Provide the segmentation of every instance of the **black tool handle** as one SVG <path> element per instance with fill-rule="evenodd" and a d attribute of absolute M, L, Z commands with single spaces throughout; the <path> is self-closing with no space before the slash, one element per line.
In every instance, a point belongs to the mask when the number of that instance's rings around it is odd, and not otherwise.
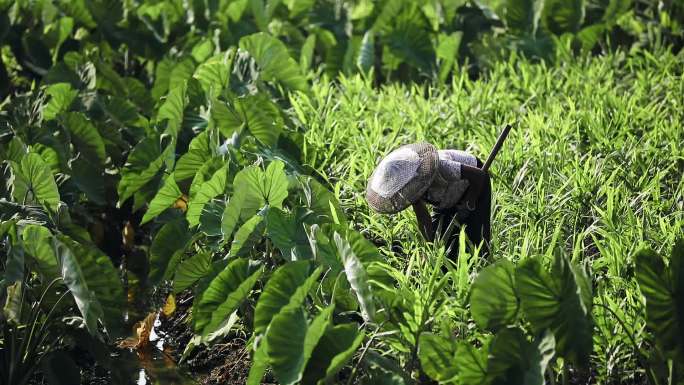
<path fill-rule="evenodd" d="M 512 127 L 509 123 L 501 133 L 498 138 L 494 146 L 482 168 L 483 171 L 487 172 L 491 164 L 501 148 Z"/>

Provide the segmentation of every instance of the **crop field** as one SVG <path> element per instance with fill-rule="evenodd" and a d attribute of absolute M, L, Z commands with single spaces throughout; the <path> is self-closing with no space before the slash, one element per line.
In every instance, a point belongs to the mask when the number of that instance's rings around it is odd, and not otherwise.
<path fill-rule="evenodd" d="M 560 1 L 390 0 L 93 0 L 0 1 L 0 385 L 382 384 L 531 385 L 619 384 L 684 385 L 684 5 L 681 1 L 611 0 Z M 492 180 L 490 243 L 472 243 L 459 220 L 438 222 L 433 240 L 421 221 L 418 206 L 428 195 L 427 186 L 413 209 L 381 215 L 370 205 L 366 187 L 382 159 L 404 144 L 427 142 L 439 149 L 463 150 L 485 161 L 505 127 L 511 130 L 490 168 L 477 169 Z M 465 191 L 464 206 L 477 185 L 475 178 Z M 459 179 L 475 171 L 459 163 Z"/>

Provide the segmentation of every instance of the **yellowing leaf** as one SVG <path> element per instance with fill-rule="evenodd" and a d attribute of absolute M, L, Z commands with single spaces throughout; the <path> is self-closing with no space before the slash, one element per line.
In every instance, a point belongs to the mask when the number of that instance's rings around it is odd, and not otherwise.
<path fill-rule="evenodd" d="M 167 298 L 166 302 L 162 309 L 162 314 L 163 312 L 164 316 L 169 317 L 174 313 L 176 309 L 176 304 L 175 297 L 172 292 Z"/>
<path fill-rule="evenodd" d="M 118 343 L 119 348 L 124 348 L 140 350 L 146 347 L 150 341 L 149 339 L 152 331 L 157 314 L 156 311 L 148 314 L 145 319 L 136 323 L 133 328 L 134 335 L 123 340 Z"/>

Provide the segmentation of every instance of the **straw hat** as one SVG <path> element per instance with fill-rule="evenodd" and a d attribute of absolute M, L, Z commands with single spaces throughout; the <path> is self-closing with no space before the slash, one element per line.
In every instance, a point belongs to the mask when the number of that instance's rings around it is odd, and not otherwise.
<path fill-rule="evenodd" d="M 436 176 L 439 163 L 438 150 L 430 143 L 416 143 L 402 146 L 388 154 L 378 165 L 369 179 L 366 191 L 366 198 L 371 208 L 377 212 L 389 214 L 401 211 L 421 199 L 432 183 Z"/>

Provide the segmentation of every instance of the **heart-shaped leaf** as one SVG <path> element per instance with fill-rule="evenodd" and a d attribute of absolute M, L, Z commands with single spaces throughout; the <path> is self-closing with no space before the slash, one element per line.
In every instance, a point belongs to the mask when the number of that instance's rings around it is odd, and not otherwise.
<path fill-rule="evenodd" d="M 510 261 L 503 259 L 483 269 L 478 275 L 473 284 L 470 299 L 471 313 L 478 326 L 482 328 L 495 330 L 510 324 L 514 322 L 518 312 L 519 302 L 515 288 L 515 269 L 513 265 Z"/>

